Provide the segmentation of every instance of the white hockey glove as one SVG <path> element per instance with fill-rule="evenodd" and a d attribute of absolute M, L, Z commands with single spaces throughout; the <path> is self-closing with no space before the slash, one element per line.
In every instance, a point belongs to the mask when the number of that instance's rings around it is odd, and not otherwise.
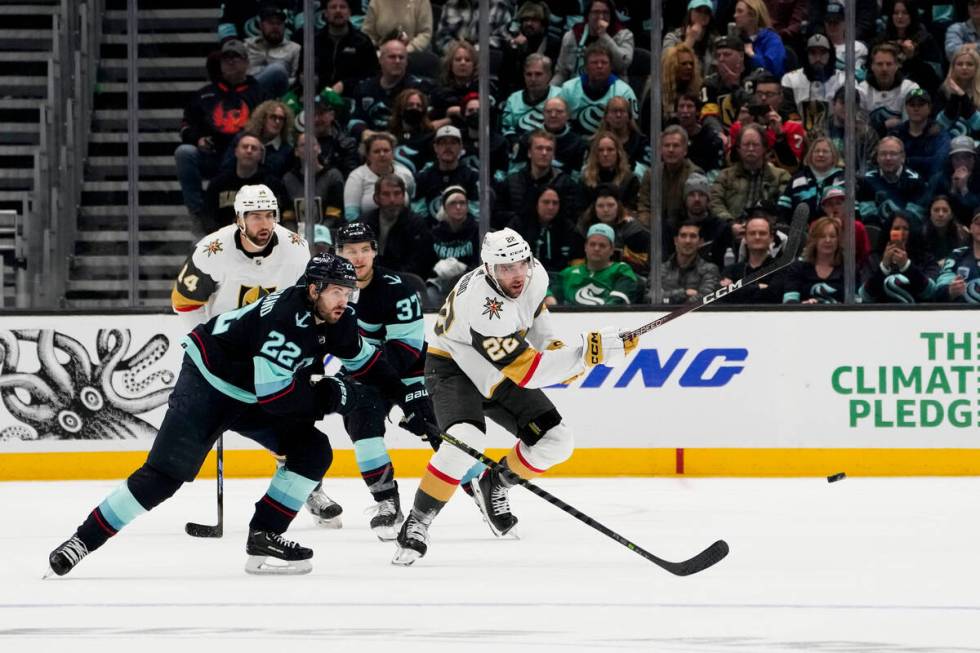
<path fill-rule="evenodd" d="M 583 354 L 586 367 L 591 368 L 599 364 L 609 367 L 615 367 L 624 362 L 627 355 L 631 353 L 638 343 L 637 337 L 625 341 L 620 335 L 619 329 L 615 327 L 605 327 L 596 331 L 582 333 L 583 341 Z"/>
<path fill-rule="evenodd" d="M 466 272 L 466 265 L 454 257 L 450 257 L 439 260 L 433 267 L 433 271 L 438 278 L 443 279 L 450 279 L 461 275 Z"/>

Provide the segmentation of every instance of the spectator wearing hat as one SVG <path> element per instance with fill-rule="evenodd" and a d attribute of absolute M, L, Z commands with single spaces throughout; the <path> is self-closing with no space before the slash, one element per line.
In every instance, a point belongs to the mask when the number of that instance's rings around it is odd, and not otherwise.
<path fill-rule="evenodd" d="M 743 241 L 743 256 L 721 269 L 719 286 L 724 288 L 761 270 L 772 264 L 775 245 L 775 229 L 770 216 L 765 212 L 751 212 L 746 220 Z M 737 296 L 724 297 L 722 301 L 740 304 L 781 304 L 783 293 L 783 272 L 780 271 L 757 283 L 742 287 Z"/>
<path fill-rule="evenodd" d="M 703 243 L 699 251 L 700 255 L 720 268 L 724 265 L 727 251 L 731 250 L 733 258 L 738 249 L 738 244 L 733 235 L 730 223 L 711 214 L 710 209 L 710 182 L 702 173 L 692 173 L 683 186 L 683 211 L 676 221 L 667 224 L 663 230 L 663 250 L 666 257 L 674 252 L 674 238 L 680 225 L 686 222 L 694 222 L 699 224 Z M 735 222 L 741 224 L 743 221 L 741 217 Z"/>
<path fill-rule="evenodd" d="M 822 24 L 823 30 L 834 49 L 836 69 L 841 72 L 845 72 L 846 56 L 845 11 L 843 5 L 836 1 L 826 2 L 826 0 L 811 0 L 811 7 L 810 20 L 813 21 L 813 2 L 821 4 L 820 10 L 824 17 L 817 22 L 812 24 L 818 27 Z M 859 82 L 865 80 L 867 68 L 868 47 L 863 40 L 854 40 L 855 72 L 855 79 Z M 857 0 L 858 10 L 857 25 L 859 35 L 861 31 L 861 26 L 863 21 L 873 24 L 877 13 L 875 4 L 877 0 Z M 868 14 L 864 16 L 860 15 L 862 3 L 870 3 Z"/>
<path fill-rule="evenodd" d="M 829 217 L 837 224 L 842 234 L 844 221 L 847 217 L 846 210 L 846 201 L 847 193 L 842 185 L 833 185 L 825 188 L 821 197 L 820 210 L 816 213 L 811 213 L 810 218 L 811 223 L 819 217 Z M 872 244 L 867 228 L 860 220 L 854 220 L 855 246 L 855 255 L 856 269 L 860 270 L 864 267 L 872 251 Z"/>
<path fill-rule="evenodd" d="M 471 205 L 465 189 L 460 186 L 449 186 L 441 195 L 441 207 L 438 214 L 438 220 L 432 230 L 433 247 L 436 260 L 432 269 L 434 277 L 433 282 L 445 297 L 463 273 L 475 268 L 480 262 L 480 232 L 479 224 L 475 216 L 470 210 Z"/>
<path fill-rule="evenodd" d="M 346 178 L 362 162 L 357 141 L 343 129 L 343 115 L 347 107 L 344 101 L 336 92 L 326 88 L 314 97 L 314 116 L 312 129 L 321 150 L 320 157 L 326 167 L 338 169 Z M 305 116 L 301 110 L 296 119 L 296 132 L 305 131 Z"/>
<path fill-rule="evenodd" d="M 663 41 L 663 47 L 665 51 L 680 44 L 684 44 L 694 52 L 699 61 L 702 74 L 706 75 L 714 70 L 715 62 L 713 44 L 718 35 L 714 21 L 715 7 L 712 0 L 688 0 L 684 22 L 680 27 L 665 34 Z"/>
<path fill-rule="evenodd" d="M 835 52 L 826 36 L 822 34 L 814 34 L 807 41 L 806 58 L 803 66 L 782 76 L 781 85 L 789 93 L 805 130 L 809 133 L 823 124 L 830 112 L 830 106 L 837 90 L 843 87 L 845 80 L 845 71 L 837 69 Z"/>
<path fill-rule="evenodd" d="M 479 0 L 447 0 L 443 5 L 435 35 L 434 49 L 440 54 L 454 41 L 466 40 L 472 43 L 479 43 Z M 491 49 L 500 50 L 509 39 L 508 29 L 514 14 L 513 3 L 507 0 L 489 0 L 490 7 L 488 19 L 490 28 L 489 40 Z"/>
<path fill-rule="evenodd" d="M 950 26 L 946 33 L 944 46 L 947 60 L 951 61 L 958 50 L 965 45 L 977 46 L 980 42 L 980 3 L 975 0 L 969 0 L 967 4 L 968 8 L 968 16 L 965 21 L 956 23 Z"/>
<path fill-rule="evenodd" d="M 518 215 L 525 211 L 529 203 L 534 201 L 544 188 L 549 186 L 558 190 L 562 198 L 562 213 L 566 218 L 571 219 L 578 215 L 577 197 L 579 192 L 571 178 L 555 165 L 556 137 L 547 130 L 536 130 L 529 135 L 527 165 L 516 170 L 497 183 L 496 196 L 491 223 L 493 229 L 505 228 Z"/>
<path fill-rule="evenodd" d="M 333 253 L 333 240 L 331 232 L 326 225 L 318 224 L 314 226 L 314 237 L 311 249 L 311 255 L 315 255 L 327 253 Z"/>
<path fill-rule="evenodd" d="M 790 180 L 790 176 L 787 171 L 768 162 L 768 142 L 764 128 L 755 124 L 748 124 L 741 127 L 735 140 L 732 152 L 733 164 L 723 169 L 711 187 L 711 210 L 713 214 L 731 223 L 737 218 L 742 215 L 746 208 L 760 202 L 767 202 L 775 205 Z"/>
<path fill-rule="evenodd" d="M 815 217 L 820 214 L 820 202 L 825 189 L 833 185 L 844 186 L 844 171 L 840 164 L 840 154 L 830 137 L 820 136 L 813 140 L 800 168 L 791 178 L 778 202 L 778 215 L 781 222 L 788 224 L 792 221 L 792 215 L 797 206 L 802 203 L 808 204 L 810 215 Z"/>
<path fill-rule="evenodd" d="M 611 97 L 620 96 L 629 100 L 631 108 L 631 117 L 636 118 L 638 113 L 638 104 L 636 96 L 631 86 L 613 73 L 611 51 L 601 42 L 595 42 L 587 48 L 584 55 L 585 65 L 585 72 L 561 84 L 561 95 L 566 101 L 573 125 L 582 135 L 591 136 L 600 125 L 606 105 Z"/>
<path fill-rule="evenodd" d="M 545 55 L 535 53 L 525 57 L 523 73 L 524 88 L 513 92 L 504 104 L 502 115 L 502 133 L 512 146 L 524 135 L 542 127 L 544 123 L 544 106 L 546 101 L 561 94 L 560 89 L 550 84 L 552 60 Z M 567 109 L 565 112 L 567 124 Z"/>
<path fill-rule="evenodd" d="M 543 130 L 555 136 L 555 149 L 553 165 L 569 175 L 572 179 L 577 181 L 589 149 L 588 141 L 580 134 L 572 128 L 567 103 L 561 95 L 555 95 L 543 102 Z M 519 137 L 508 172 L 512 173 L 524 167 L 527 161 L 530 135 L 534 130 Z M 607 107 L 623 99 L 611 98 Z"/>
<path fill-rule="evenodd" d="M 980 136 L 980 64 L 980 53 L 972 46 L 962 46 L 951 60 L 947 76 L 935 97 L 937 122 L 954 135 L 965 135 L 975 138 Z"/>
<path fill-rule="evenodd" d="M 192 216 L 200 217 L 204 212 L 203 179 L 209 179 L 217 173 L 224 154 L 234 136 L 245 127 L 254 109 L 270 95 L 257 80 L 247 74 L 248 63 L 246 46 L 241 40 L 229 40 L 221 47 L 220 62 L 220 79 L 204 86 L 196 92 L 184 111 L 180 132 L 181 144 L 175 151 L 177 174 L 185 205 Z"/>
<path fill-rule="evenodd" d="M 462 187 L 471 204 L 470 211 L 475 214 L 478 209 L 479 195 L 478 190 L 479 174 L 467 166 L 461 164 L 462 146 L 462 136 L 459 129 L 451 125 L 445 125 L 437 130 L 433 143 L 435 154 L 435 161 L 427 165 L 416 177 L 416 198 L 412 209 L 417 215 L 426 216 L 433 224 L 443 206 L 443 192 L 450 187 Z"/>
<path fill-rule="evenodd" d="M 430 49 L 433 35 L 433 18 L 430 0 L 370 0 L 362 27 L 363 31 L 379 49 L 390 36 L 394 36 L 405 45 L 407 53 L 421 52 Z"/>
<path fill-rule="evenodd" d="M 932 118 L 932 103 L 930 94 L 921 87 L 913 90 L 907 95 L 905 112 L 908 118 L 889 133 L 896 136 L 903 142 L 906 156 L 906 165 L 926 181 L 930 180 L 934 174 L 941 170 L 950 150 L 950 134 Z"/>
<path fill-rule="evenodd" d="M 314 44 L 314 65 L 318 92 L 327 87 L 338 93 L 349 97 L 360 82 L 379 74 L 379 64 L 375 46 L 371 39 L 351 22 L 351 3 L 356 0 L 327 0 L 323 5 L 323 16 L 326 24 L 324 28 L 316 33 Z M 303 44 L 303 31 L 299 30 L 294 38 L 297 43 Z M 302 72 L 302 57 L 300 63 L 300 73 Z M 301 80 L 301 74 L 296 75 Z"/>
<path fill-rule="evenodd" d="M 248 54 L 248 73 L 269 89 L 270 96 L 281 97 L 295 81 L 300 59 L 301 45 L 285 38 L 286 11 L 271 3 L 262 6 L 259 11 L 259 24 L 260 34 L 244 40 Z"/>
<path fill-rule="evenodd" d="M 975 211 L 980 205 L 980 171 L 976 170 L 976 145 L 970 136 L 957 136 L 950 141 L 948 153 L 940 170 L 929 181 L 929 189 L 927 197 L 946 196 L 955 219 L 962 224 L 967 224 Z"/>
<path fill-rule="evenodd" d="M 500 91 L 506 96 L 519 91 L 518 81 L 525 74 L 527 58 L 533 55 L 548 58 L 547 74 L 549 83 L 553 72 L 553 67 L 559 56 L 561 45 L 561 37 L 550 34 L 551 10 L 545 0 L 526 0 L 519 6 L 515 19 L 519 32 L 502 43 L 503 55 L 499 77 Z M 528 80 L 524 77 L 525 89 L 528 85 Z"/>
<path fill-rule="evenodd" d="M 561 211 L 562 203 L 569 200 L 552 187 L 546 186 L 540 192 L 535 201 L 528 201 L 525 209 L 515 216 L 508 226 L 522 235 L 529 244 L 533 255 L 549 273 L 557 273 L 583 256 L 583 237 L 577 232 L 575 224 Z"/>
<path fill-rule="evenodd" d="M 631 304 L 640 295 L 640 282 L 630 266 L 624 262 L 613 261 L 615 238 L 615 233 L 610 225 L 599 223 L 588 228 L 585 243 L 585 262 L 569 266 L 562 270 L 552 282 L 548 294 L 560 304 L 586 306 L 602 306 Z"/>
<path fill-rule="evenodd" d="M 361 81 L 352 92 L 353 113 L 348 125 L 351 134 L 359 138 L 365 129 L 383 131 L 387 128 L 395 98 L 405 89 L 419 89 L 427 93 L 431 90 L 431 84 L 423 79 L 407 73 L 407 61 L 408 51 L 406 46 L 399 38 L 391 37 L 385 39 L 381 44 L 378 51 L 378 59 L 380 66 L 380 75 Z"/>
<path fill-rule="evenodd" d="M 888 130 L 898 125 L 901 121 L 906 98 L 911 91 L 920 87 L 917 83 L 905 78 L 900 69 L 900 50 L 892 43 L 882 43 L 872 48 L 870 69 L 866 80 L 858 84 L 861 107 L 868 112 L 871 124 L 881 136 L 886 134 Z"/>
<path fill-rule="evenodd" d="M 839 21 L 842 25 L 844 20 L 844 6 L 841 0 L 810 0 L 807 15 L 809 33 L 820 31 L 823 26 L 825 30 L 827 23 L 833 21 Z M 856 10 L 855 36 L 859 42 L 866 43 L 873 39 L 877 28 L 877 19 L 880 14 L 878 0 L 855 0 Z M 839 60 L 843 61 L 842 51 L 838 51 Z M 832 37 L 831 41 L 837 44 L 836 40 Z"/>
<path fill-rule="evenodd" d="M 694 222 L 683 222 L 678 228 L 674 237 L 674 253 L 660 266 L 661 286 L 663 293 L 663 302 L 667 304 L 699 303 L 702 298 L 720 288 L 720 273 L 718 267 L 700 257 L 698 253 L 704 242 L 701 233 L 701 224 Z"/>
<path fill-rule="evenodd" d="M 659 183 L 663 190 L 663 213 L 669 225 L 677 226 L 683 217 L 686 191 L 685 183 L 692 174 L 704 175 L 704 170 L 688 159 L 689 137 L 687 131 L 679 125 L 670 125 L 662 132 L 660 153 L 663 164 L 663 176 Z M 651 202 L 652 169 L 647 169 L 639 185 L 637 219 L 648 228 L 652 223 Z"/>
<path fill-rule="evenodd" d="M 617 14 L 616 5 L 613 0 L 587 0 L 584 4 L 584 20 L 565 33 L 562 39 L 561 48 L 552 82 L 556 86 L 561 86 L 568 81 L 588 72 L 587 52 L 592 44 L 601 44 L 608 53 L 610 72 L 619 77 L 624 77 L 633 59 L 634 45 L 634 34 L 621 23 Z"/>
<path fill-rule="evenodd" d="M 281 9 L 286 13 L 287 19 L 286 27 L 287 39 L 291 32 L 292 24 L 295 18 L 289 10 L 294 3 L 289 0 L 237 0 L 233 2 L 221 2 L 221 14 L 218 20 L 217 32 L 219 41 L 223 43 L 231 39 L 243 40 L 260 34 L 259 24 L 260 20 L 259 14 L 263 7 L 273 5 Z"/>
<path fill-rule="evenodd" d="M 323 223 L 335 230 L 342 224 L 346 222 L 343 218 L 344 177 L 338 168 L 325 165 L 318 140 L 313 139 L 314 197 L 319 205 L 319 215 L 314 216 L 314 220 L 317 225 Z M 305 217 L 305 212 L 297 209 L 305 197 L 305 148 L 306 134 L 300 134 L 294 152 L 295 156 L 290 170 L 282 177 L 286 192 L 286 204 L 282 207 L 283 221 L 291 220 L 295 221 Z"/>
<path fill-rule="evenodd" d="M 887 136 L 879 142 L 877 153 L 877 167 L 871 169 L 859 180 L 857 198 L 861 220 L 867 225 L 882 226 L 896 210 L 901 209 L 918 220 L 916 228 L 921 227 L 925 214 L 925 201 L 926 183 L 920 175 L 906 166 L 904 146 L 901 140 L 893 136 Z"/>
<path fill-rule="evenodd" d="M 980 304 L 980 209 L 972 216 L 969 226 L 970 239 L 967 245 L 954 250 L 946 260 L 937 279 L 933 299 L 940 302 L 968 303 L 974 305 Z"/>
<path fill-rule="evenodd" d="M 742 89 L 747 72 L 746 59 L 741 40 L 732 36 L 722 36 L 714 40 L 714 48 L 716 63 L 716 70 L 704 79 L 702 94 L 705 100 L 701 110 L 701 116 L 705 124 L 727 137 L 730 126 L 737 121 L 738 109 L 736 96 Z"/>

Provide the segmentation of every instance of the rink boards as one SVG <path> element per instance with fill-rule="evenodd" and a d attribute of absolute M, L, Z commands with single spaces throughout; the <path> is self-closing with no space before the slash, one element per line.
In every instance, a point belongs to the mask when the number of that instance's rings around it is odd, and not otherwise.
<path fill-rule="evenodd" d="M 624 366 L 612 370 L 600 366 L 567 386 L 546 389 L 577 437 L 577 453 L 553 473 L 568 476 L 646 475 L 737 476 L 811 476 L 845 471 L 849 475 L 980 475 L 980 334 L 975 311 L 928 311 L 698 312 L 649 333 Z M 164 414 L 167 396 L 180 366 L 182 324 L 172 315 L 62 315 L 0 317 L 0 480 L 118 478 L 140 465 Z M 552 314 L 557 335 L 573 343 L 581 332 L 608 324 L 631 329 L 658 317 L 654 312 Z M 226 439 L 226 476 L 266 476 L 272 468 L 271 459 L 252 442 L 231 433 Z M 386 438 L 400 476 L 419 475 L 430 455 L 427 445 L 392 425 Z M 352 448 L 339 420 L 331 417 L 321 424 L 337 451 L 331 475 L 357 475 Z M 492 425 L 487 440 L 494 456 L 504 452 L 514 440 Z M 213 462 L 207 461 L 202 476 L 213 475 Z"/>

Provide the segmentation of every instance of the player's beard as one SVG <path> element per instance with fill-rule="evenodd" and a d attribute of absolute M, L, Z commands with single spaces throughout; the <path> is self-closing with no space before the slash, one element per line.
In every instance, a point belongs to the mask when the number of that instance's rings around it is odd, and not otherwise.
<path fill-rule="evenodd" d="M 269 243 L 273 233 L 273 229 L 261 229 L 256 232 L 251 232 L 246 228 L 244 235 L 254 246 L 261 248 L 265 248 Z"/>

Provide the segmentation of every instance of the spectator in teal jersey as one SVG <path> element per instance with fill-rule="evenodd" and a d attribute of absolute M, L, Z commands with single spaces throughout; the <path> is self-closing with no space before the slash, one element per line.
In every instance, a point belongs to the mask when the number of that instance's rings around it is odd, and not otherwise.
<path fill-rule="evenodd" d="M 609 225 L 602 223 L 596 223 L 589 228 L 585 245 L 586 262 L 563 269 L 552 283 L 546 303 L 558 302 L 568 305 L 596 306 L 631 304 L 639 290 L 639 282 L 635 274 L 627 263 L 612 261 L 614 251 L 615 233 Z"/>

